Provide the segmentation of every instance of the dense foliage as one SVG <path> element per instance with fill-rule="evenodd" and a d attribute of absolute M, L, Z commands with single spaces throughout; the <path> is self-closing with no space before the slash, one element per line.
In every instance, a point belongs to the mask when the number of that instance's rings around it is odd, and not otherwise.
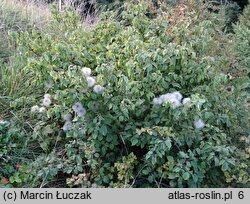
<path fill-rule="evenodd" d="M 79 17 L 68 9 L 62 13 L 54 12 L 54 21 L 52 25 L 57 29 L 56 34 L 50 34 L 34 29 L 21 34 L 13 33 L 12 35 L 17 44 L 19 65 L 20 69 L 32 79 L 28 83 L 37 93 L 32 92 L 10 101 L 10 108 L 18 115 L 7 122 L 0 122 L 0 140 L 2 185 L 22 187 L 47 186 L 96 187 L 249 187 L 249 129 L 247 107 L 249 80 L 247 75 L 249 68 L 249 36 L 248 6 L 238 25 L 234 27 L 236 35 L 225 34 L 226 23 L 223 10 L 219 8 L 217 13 L 210 12 L 207 5 L 199 1 L 188 0 L 171 8 L 165 6 L 157 8 L 149 4 L 138 1 L 134 4 L 125 4 L 121 14 L 111 11 L 102 13 L 100 22 L 90 31 L 86 31 L 84 25 L 79 25 Z M 26 159 L 12 160 L 15 151 Z M 27 122 L 20 125 L 20 116 Z"/>

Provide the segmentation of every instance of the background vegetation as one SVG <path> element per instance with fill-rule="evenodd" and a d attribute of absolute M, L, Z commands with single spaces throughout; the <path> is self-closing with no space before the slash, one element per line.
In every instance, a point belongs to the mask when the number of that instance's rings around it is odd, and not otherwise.
<path fill-rule="evenodd" d="M 60 8 L 56 2 L 34 1 L 26 2 L 14 0 L 0 2 L 0 81 L 0 187 L 230 187 L 249 187 L 249 157 L 250 153 L 249 118 L 250 17 L 250 7 L 225 1 L 220 4 L 195 0 L 169 1 L 97 1 L 92 9 L 86 4 L 80 8 L 80 1 L 68 2 Z M 104 10 L 103 5 L 108 5 Z"/>

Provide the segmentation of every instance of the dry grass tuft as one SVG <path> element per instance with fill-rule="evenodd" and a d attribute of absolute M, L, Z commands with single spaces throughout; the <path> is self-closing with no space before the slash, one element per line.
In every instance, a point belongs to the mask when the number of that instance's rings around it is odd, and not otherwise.
<path fill-rule="evenodd" d="M 49 20 L 50 22 L 51 17 L 51 13 L 48 5 L 43 3 L 36 3 L 36 4 L 31 0 L 1 0 L 0 5 L 1 18 L 8 18 L 9 15 L 12 14 L 12 19 L 17 18 L 14 20 L 18 21 L 23 20 L 21 21 L 26 21 L 37 26 L 38 27 L 42 27 L 48 23 Z"/>

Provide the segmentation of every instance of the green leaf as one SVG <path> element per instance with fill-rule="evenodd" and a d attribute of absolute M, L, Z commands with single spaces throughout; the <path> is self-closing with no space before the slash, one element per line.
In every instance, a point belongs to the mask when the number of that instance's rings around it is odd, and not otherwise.
<path fill-rule="evenodd" d="M 182 158 L 189 158 L 189 156 L 185 153 L 182 151 L 180 151 L 179 154 L 181 157 Z"/>
<path fill-rule="evenodd" d="M 170 173 L 168 177 L 170 179 L 174 179 L 179 176 L 177 175 L 179 174 L 174 173 Z"/>
<path fill-rule="evenodd" d="M 132 141 L 132 146 L 134 146 L 140 141 L 136 138 L 133 138 Z"/>
<path fill-rule="evenodd" d="M 198 180 L 198 177 L 195 173 L 193 176 L 193 179 L 196 184 Z"/>
<path fill-rule="evenodd" d="M 222 171 L 227 171 L 229 169 L 228 164 L 227 162 L 224 162 L 222 166 Z"/>
<path fill-rule="evenodd" d="M 82 163 L 82 158 L 80 156 L 76 156 L 76 161 L 79 165 L 80 164 Z"/>
<path fill-rule="evenodd" d="M 23 181 L 18 177 L 17 176 L 15 180 L 17 183 L 21 183 Z"/>
<path fill-rule="evenodd" d="M 9 179 L 10 182 L 13 183 L 15 182 L 15 177 L 13 176 L 12 175 Z"/>
<path fill-rule="evenodd" d="M 170 150 L 172 145 L 171 143 L 171 139 L 167 139 L 165 142 L 165 143 L 168 148 L 168 150 Z"/>
<path fill-rule="evenodd" d="M 216 157 L 214 158 L 215 166 L 219 166 L 219 162 L 220 162 L 218 158 Z"/>
<path fill-rule="evenodd" d="M 102 125 L 100 129 L 99 130 L 101 134 L 105 136 L 107 133 L 107 129 L 106 125 Z"/>
<path fill-rule="evenodd" d="M 185 172 L 182 176 L 184 180 L 188 180 L 190 177 L 190 173 L 189 172 Z"/>

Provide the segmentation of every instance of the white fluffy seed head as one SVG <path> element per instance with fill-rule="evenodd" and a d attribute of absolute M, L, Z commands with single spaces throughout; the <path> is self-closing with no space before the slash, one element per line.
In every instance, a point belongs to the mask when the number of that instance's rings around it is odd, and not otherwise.
<path fill-rule="evenodd" d="M 47 98 L 49 98 L 50 100 L 51 96 L 50 94 L 45 94 L 44 96 L 45 100 Z"/>
<path fill-rule="evenodd" d="M 95 93 L 100 94 L 102 94 L 105 88 L 104 87 L 99 85 L 95 85 L 93 89 Z"/>
<path fill-rule="evenodd" d="M 191 99 L 189 98 L 184 98 L 182 102 L 183 105 L 186 105 L 190 103 Z"/>
<path fill-rule="evenodd" d="M 70 113 L 63 115 L 64 122 L 65 121 L 71 121 L 72 119 L 72 115 Z"/>
<path fill-rule="evenodd" d="M 181 96 L 180 92 L 176 91 L 176 92 L 164 94 L 159 97 L 160 98 L 155 98 L 153 99 L 153 103 L 155 104 L 170 103 L 174 109 L 182 105 L 181 103 L 182 95 Z"/>
<path fill-rule="evenodd" d="M 79 102 L 76 103 L 72 106 L 74 107 L 72 107 L 75 112 L 77 112 L 82 109 L 83 109 L 83 107 L 81 103 Z"/>
<path fill-rule="evenodd" d="M 87 109 L 83 108 L 81 109 L 76 112 L 78 117 L 82 117 L 86 114 L 86 110 Z"/>
<path fill-rule="evenodd" d="M 72 122 L 68 121 L 66 121 L 62 129 L 65 131 L 71 130 L 72 128 Z"/>
<path fill-rule="evenodd" d="M 39 106 L 36 105 L 31 107 L 31 112 L 38 112 L 39 110 Z"/>
<path fill-rule="evenodd" d="M 174 109 L 180 106 L 181 106 L 181 102 L 178 100 L 172 95 L 171 96 L 171 97 L 166 100 L 165 103 L 167 103 L 171 104 L 172 108 L 174 108 Z"/>
<path fill-rule="evenodd" d="M 153 101 L 154 104 L 158 105 L 162 104 L 162 100 L 159 98 L 154 98 Z"/>
<path fill-rule="evenodd" d="M 203 120 L 200 119 L 196 121 L 195 120 L 194 125 L 195 129 L 201 129 L 205 127 L 205 124 Z"/>
<path fill-rule="evenodd" d="M 81 69 L 82 73 L 86 76 L 90 76 L 91 74 L 91 69 L 87 67 L 85 67 Z"/>
<path fill-rule="evenodd" d="M 40 109 L 39 107 L 39 112 L 41 113 L 46 112 L 46 108 L 45 107 L 41 107 Z"/>
<path fill-rule="evenodd" d="M 179 107 L 180 105 L 181 107 L 181 102 L 180 101 L 176 99 L 173 99 L 169 101 L 174 109 Z"/>
<path fill-rule="evenodd" d="M 180 92 L 176 91 L 177 92 L 173 92 L 172 94 L 177 100 L 181 101 L 182 97 L 182 94 Z"/>
<path fill-rule="evenodd" d="M 165 94 L 160 97 L 164 103 L 170 103 L 174 109 L 182 105 L 181 104 L 181 103 L 178 99 L 175 94 L 171 93 L 167 93 L 169 94 Z"/>
<path fill-rule="evenodd" d="M 162 102 L 163 103 L 169 101 L 173 96 L 171 94 L 167 93 L 168 94 L 164 94 L 159 97 L 159 98 Z"/>
<path fill-rule="evenodd" d="M 95 79 L 92 77 L 87 77 L 87 81 L 88 87 L 93 87 L 95 83 Z"/>
<path fill-rule="evenodd" d="M 43 101 L 43 105 L 46 106 L 46 107 L 51 105 L 51 103 L 52 103 L 50 98 L 44 98 Z"/>

